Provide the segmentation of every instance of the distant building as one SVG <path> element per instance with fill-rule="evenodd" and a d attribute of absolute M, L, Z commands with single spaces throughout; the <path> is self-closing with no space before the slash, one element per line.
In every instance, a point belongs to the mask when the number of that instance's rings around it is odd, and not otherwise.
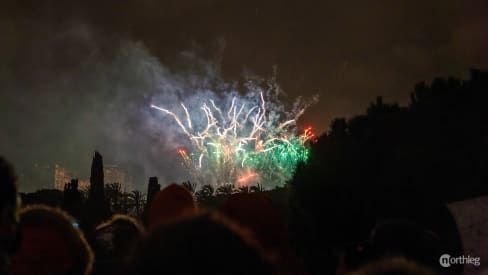
<path fill-rule="evenodd" d="M 104 165 L 104 180 L 105 184 L 112 183 L 120 183 L 122 187 L 122 189 L 131 190 L 133 189 L 132 180 L 128 173 L 127 173 L 122 169 L 116 165 Z"/>
<path fill-rule="evenodd" d="M 54 188 L 60 190 L 64 190 L 64 185 L 69 182 L 71 182 L 71 179 L 78 178 L 78 185 L 80 190 L 88 189 L 90 185 L 90 180 L 80 178 L 78 173 L 65 168 L 57 164 L 56 164 L 53 171 L 54 177 Z M 120 183 L 123 189 L 132 190 L 132 178 L 122 169 L 115 165 L 104 165 L 104 180 L 105 184 L 114 183 Z"/>
<path fill-rule="evenodd" d="M 78 189 L 81 190 L 85 190 L 89 188 L 89 180 L 87 179 L 79 179 L 77 173 L 74 172 L 60 166 L 61 165 L 55 164 L 54 167 L 54 188 L 60 190 L 64 190 L 64 185 L 67 183 L 71 182 L 71 180 L 77 178 L 78 180 Z"/>

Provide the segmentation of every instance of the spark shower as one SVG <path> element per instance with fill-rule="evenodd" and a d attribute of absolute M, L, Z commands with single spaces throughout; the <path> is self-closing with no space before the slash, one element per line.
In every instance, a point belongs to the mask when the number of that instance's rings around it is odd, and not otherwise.
<path fill-rule="evenodd" d="M 260 184 L 266 188 L 284 185 L 293 175 L 298 163 L 307 161 L 310 153 L 309 144 L 314 137 L 310 126 L 300 130 L 297 125 L 298 118 L 303 114 L 305 110 L 316 98 L 309 102 L 304 102 L 300 97 L 295 101 L 290 111 L 286 111 L 284 105 L 280 100 L 281 91 L 275 83 L 267 83 L 266 88 L 249 81 L 246 86 L 246 93 L 242 95 L 236 92 L 226 92 L 217 97 L 213 94 L 203 93 L 194 103 L 192 107 L 182 101 L 179 106 L 172 106 L 171 109 L 152 104 L 151 107 L 164 113 L 174 121 L 185 140 L 176 150 L 193 181 L 200 185 L 209 184 L 216 186 L 227 184 L 238 186 L 246 186 Z"/>

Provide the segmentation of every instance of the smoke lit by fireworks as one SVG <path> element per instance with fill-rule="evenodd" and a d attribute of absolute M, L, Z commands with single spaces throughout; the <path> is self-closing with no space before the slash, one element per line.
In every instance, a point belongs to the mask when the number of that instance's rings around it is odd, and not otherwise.
<path fill-rule="evenodd" d="M 248 86 L 249 90 L 245 97 L 236 93 L 228 94 L 220 99 L 204 98 L 198 101 L 200 105 L 190 108 L 182 102 L 174 111 L 154 105 L 150 106 L 164 113 L 171 117 L 188 140 L 189 148 L 181 147 L 176 150 L 181 157 L 184 165 L 197 183 L 218 186 L 225 184 L 231 184 L 242 186 L 261 184 L 266 187 L 282 186 L 292 177 L 298 163 L 307 161 L 309 154 L 308 142 L 314 137 L 310 126 L 299 132 L 296 124 L 297 120 L 304 112 L 306 106 L 299 98 L 295 103 L 291 112 L 285 112 L 283 105 L 278 98 L 278 93 L 272 89 L 266 91 L 256 86 Z"/>

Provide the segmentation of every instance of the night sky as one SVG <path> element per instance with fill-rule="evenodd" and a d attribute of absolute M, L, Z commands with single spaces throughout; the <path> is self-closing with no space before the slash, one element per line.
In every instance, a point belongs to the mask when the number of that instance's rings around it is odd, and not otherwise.
<path fill-rule="evenodd" d="M 78 171 L 87 178 L 93 150 L 99 149 L 107 162 L 124 166 L 134 174 L 137 188 L 142 188 L 147 176 L 159 176 L 162 181 L 184 180 L 169 148 L 179 138 L 172 134 L 162 134 L 160 118 L 144 107 L 154 101 L 178 100 L 194 88 L 221 82 L 232 82 L 254 77 L 270 77 L 276 69 L 278 82 L 286 93 L 288 102 L 301 95 L 306 98 L 319 95 L 320 101 L 306 112 L 300 123 L 313 125 L 317 132 L 326 131 L 331 120 L 336 117 L 349 117 L 362 112 L 379 94 L 388 102 L 407 104 L 410 92 L 416 82 L 439 76 L 465 77 L 469 67 L 488 69 L 488 2 L 483 0 L 457 1 L 453 0 L 433 1 L 416 0 L 350 1 L 200 1 L 111 0 L 93 1 L 42 1 L 6 0 L 0 4 L 0 153 L 14 163 L 23 177 L 20 190 L 38 188 L 40 184 L 27 181 L 34 164 L 59 164 Z"/>

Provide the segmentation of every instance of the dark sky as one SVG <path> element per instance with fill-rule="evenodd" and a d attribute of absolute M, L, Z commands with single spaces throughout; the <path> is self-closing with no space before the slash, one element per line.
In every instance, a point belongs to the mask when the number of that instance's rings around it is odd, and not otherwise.
<path fill-rule="evenodd" d="M 155 146 L 158 142 L 167 143 L 175 137 L 161 138 L 157 133 L 143 134 L 140 120 L 148 115 L 136 108 L 152 101 L 164 86 L 182 87 L 194 75 L 228 81 L 242 80 L 245 75 L 269 77 L 276 67 L 278 81 L 291 100 L 298 95 L 309 97 L 319 94 L 320 102 L 308 110 L 301 122 L 315 126 L 316 131 L 325 131 L 333 117 L 346 117 L 363 112 L 369 102 L 379 95 L 390 101 L 406 104 L 413 85 L 420 80 L 430 80 L 436 76 L 465 76 L 469 67 L 488 68 L 488 2 L 481 0 L 454 0 L 432 1 L 419 0 L 347 1 L 236 1 L 224 0 L 158 1 L 154 0 L 47 1 L 3 0 L 0 10 L 0 152 L 16 164 L 22 175 L 35 163 L 58 163 L 80 171 L 81 175 L 87 175 L 92 151 L 98 147 L 108 162 L 131 166 L 139 162 L 138 187 L 142 187 L 143 178 L 153 174 L 169 181 L 178 179 L 178 173 L 164 172 L 172 163 L 164 157 L 168 152 Z M 34 188 L 34 183 L 23 182 L 22 189 Z M 138 148 L 143 143 L 147 148 Z"/>

